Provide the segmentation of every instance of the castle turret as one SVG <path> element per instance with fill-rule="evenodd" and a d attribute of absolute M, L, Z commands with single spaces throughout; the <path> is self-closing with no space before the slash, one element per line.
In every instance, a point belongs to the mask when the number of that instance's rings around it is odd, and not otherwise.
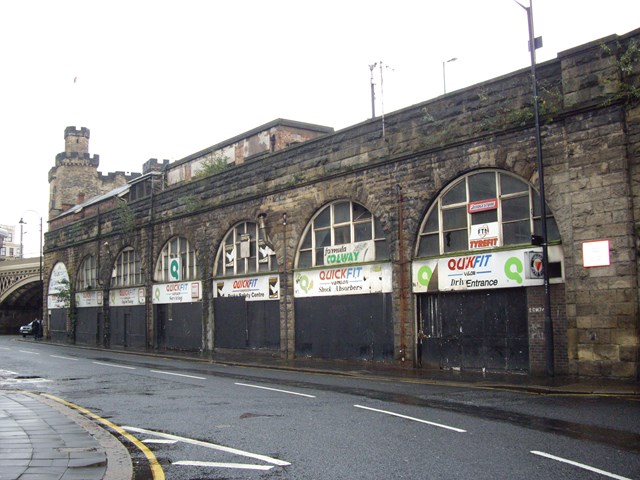
<path fill-rule="evenodd" d="M 97 196 L 108 192 L 141 174 L 128 174 L 124 172 L 111 173 L 105 176 L 98 172 L 99 156 L 89 154 L 90 129 L 84 127 L 78 128 L 70 126 L 64 130 L 65 151 L 56 155 L 55 166 L 50 169 L 49 174 L 50 193 L 49 218 L 53 218 L 74 206 Z"/>
<path fill-rule="evenodd" d="M 89 152 L 89 146 L 90 130 L 82 126 L 79 130 L 72 126 L 70 126 L 65 129 L 64 135 L 65 141 L 65 153 L 68 155 L 73 152 L 77 153 L 82 157 Z"/>

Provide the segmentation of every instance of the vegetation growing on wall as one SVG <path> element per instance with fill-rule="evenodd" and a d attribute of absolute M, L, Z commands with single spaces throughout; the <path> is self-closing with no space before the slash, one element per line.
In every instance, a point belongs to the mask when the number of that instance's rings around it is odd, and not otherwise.
<path fill-rule="evenodd" d="M 626 47 L 618 41 L 615 45 L 615 50 L 606 44 L 601 44 L 601 48 L 606 54 L 615 58 L 615 64 L 619 72 L 619 87 L 614 95 L 607 100 L 604 104 L 610 104 L 618 101 L 622 101 L 630 106 L 640 103 L 640 48 L 635 39 L 631 39 Z M 605 80 L 605 85 L 612 82 L 611 80 Z"/>
<path fill-rule="evenodd" d="M 65 304 L 65 308 L 69 308 L 71 304 L 71 298 L 73 293 L 72 290 L 72 286 L 69 280 L 65 278 L 61 280 L 60 279 L 58 293 L 57 291 L 56 296 Z"/>
<path fill-rule="evenodd" d="M 191 196 L 188 196 L 183 199 L 187 212 L 190 213 L 194 212 L 201 208 L 203 204 L 202 200 L 198 197 L 194 195 L 189 195 Z"/>
<path fill-rule="evenodd" d="M 195 179 L 203 178 L 209 176 L 219 173 L 224 170 L 228 167 L 228 157 L 224 155 L 217 155 L 206 159 L 202 162 L 200 170 L 191 177 Z"/>
<path fill-rule="evenodd" d="M 132 235 L 135 230 L 136 223 L 134 214 L 127 202 L 119 198 L 118 205 L 118 216 L 122 229 L 123 233 L 128 236 Z"/>

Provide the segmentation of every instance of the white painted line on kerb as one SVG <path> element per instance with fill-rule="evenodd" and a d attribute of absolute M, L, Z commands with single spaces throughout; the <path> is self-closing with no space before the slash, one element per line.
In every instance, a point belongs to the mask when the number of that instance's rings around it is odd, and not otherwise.
<path fill-rule="evenodd" d="M 121 427 L 129 432 L 142 433 L 168 439 L 205 447 L 208 448 L 251 458 L 280 466 L 288 466 L 292 464 L 288 462 L 263 455 L 249 452 L 233 448 L 202 441 L 165 433 L 153 431 L 135 427 L 127 426 Z"/>
<path fill-rule="evenodd" d="M 67 357 L 55 355 L 50 355 L 50 357 L 55 358 L 61 359 L 74 361 L 78 361 L 80 359 L 76 358 Z"/>
<path fill-rule="evenodd" d="M 544 452 L 538 451 L 530 451 L 530 453 L 554 460 L 572 465 L 580 468 L 600 474 L 605 476 L 619 480 L 632 480 L 632 479 L 618 475 L 584 464 L 579 463 L 574 461 L 552 455 Z"/>
<path fill-rule="evenodd" d="M 41 354 L 38 352 L 31 351 L 25 350 L 19 350 L 20 352 L 30 354 L 37 355 Z"/>
<path fill-rule="evenodd" d="M 217 468 L 245 469 L 256 470 L 260 470 L 264 471 L 269 470 L 274 466 L 264 465 L 247 464 L 233 463 L 205 462 L 199 461 L 178 461 L 176 462 L 172 462 L 172 465 L 191 466 L 195 466 Z"/>
<path fill-rule="evenodd" d="M 377 409 L 359 405 L 354 405 L 354 407 L 372 411 L 386 414 L 410 420 L 426 424 L 433 426 L 450 430 L 460 433 L 465 433 L 466 430 L 461 429 L 441 424 L 428 421 L 421 419 L 400 414 L 393 412 Z"/>
<path fill-rule="evenodd" d="M 107 366 L 112 367 L 119 368 L 135 370 L 135 367 L 120 365 L 110 363 L 106 363 L 94 361 L 93 363 L 99 365 Z"/>
<path fill-rule="evenodd" d="M 235 383 L 235 385 L 244 386 L 252 388 L 262 389 L 272 391 L 294 395 L 296 395 L 311 398 L 317 398 L 313 395 L 310 395 L 301 393 L 278 389 L 261 386 L 254 385 L 241 383 Z"/>
<path fill-rule="evenodd" d="M 206 378 L 204 377 L 194 376 L 192 375 L 182 374 L 171 372 L 154 370 L 150 370 L 151 372 L 156 373 L 176 376 L 189 378 L 202 380 L 206 380 Z"/>

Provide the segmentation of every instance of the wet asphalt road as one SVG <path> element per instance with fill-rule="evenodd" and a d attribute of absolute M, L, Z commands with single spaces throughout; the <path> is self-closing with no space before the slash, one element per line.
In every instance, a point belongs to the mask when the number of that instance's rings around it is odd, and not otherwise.
<path fill-rule="evenodd" d="M 304 479 L 471 478 L 475 479 L 518 478 L 553 479 L 640 478 L 640 402 L 633 399 L 602 396 L 550 396 L 488 389 L 464 388 L 378 378 L 362 378 L 254 368 L 234 367 L 195 361 L 160 358 L 21 341 L 16 337 L 0 337 L 0 387 L 50 393 L 80 406 L 120 426 L 140 440 L 158 458 L 167 479 L 214 479 L 277 478 Z M 139 479 L 150 478 L 146 458 L 137 447 L 129 444 Z"/>

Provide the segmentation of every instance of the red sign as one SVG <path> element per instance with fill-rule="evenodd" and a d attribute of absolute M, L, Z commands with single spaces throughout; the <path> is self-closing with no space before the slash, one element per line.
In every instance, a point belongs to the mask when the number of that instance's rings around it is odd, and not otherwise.
<path fill-rule="evenodd" d="M 481 201 L 472 202 L 468 204 L 468 213 L 475 213 L 484 211 L 493 210 L 497 209 L 497 198 L 490 199 Z"/>

